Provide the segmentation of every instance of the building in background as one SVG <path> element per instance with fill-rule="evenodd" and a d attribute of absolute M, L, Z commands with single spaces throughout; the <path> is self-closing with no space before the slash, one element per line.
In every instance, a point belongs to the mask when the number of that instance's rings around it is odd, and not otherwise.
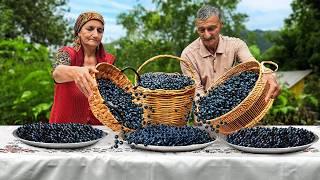
<path fill-rule="evenodd" d="M 312 70 L 299 70 L 295 71 L 280 71 L 276 72 L 276 74 L 280 83 L 280 84 L 284 85 L 289 89 L 297 96 L 303 93 L 304 88 L 305 84 L 305 79 L 310 73 L 311 75 Z"/>

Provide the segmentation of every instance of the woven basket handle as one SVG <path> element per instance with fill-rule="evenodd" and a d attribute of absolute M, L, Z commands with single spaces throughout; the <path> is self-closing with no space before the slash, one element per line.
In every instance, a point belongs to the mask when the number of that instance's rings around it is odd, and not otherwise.
<path fill-rule="evenodd" d="M 185 64 L 187 68 L 191 73 L 192 79 L 195 79 L 195 74 L 193 70 L 192 71 L 191 66 L 188 62 L 181 58 L 176 56 L 170 55 L 157 55 L 159 56 L 155 56 L 151 58 L 146 61 L 137 69 L 137 73 L 139 73 L 145 65 L 153 61 L 159 60 L 161 58 L 170 58 L 175 59 L 184 63 L 185 63 Z M 136 81 L 137 83 L 137 75 L 135 79 Z"/>
<path fill-rule="evenodd" d="M 262 69 L 262 73 L 272 73 L 277 71 L 278 69 L 278 64 L 275 63 L 271 61 L 262 61 L 261 64 Z M 271 70 L 264 65 L 265 64 L 270 64 L 274 66 L 275 66 L 275 70 Z"/>
<path fill-rule="evenodd" d="M 128 69 L 133 71 L 135 73 L 136 81 L 137 82 L 139 83 L 135 86 L 133 87 L 135 90 L 138 85 L 139 84 L 140 84 L 141 79 L 139 74 L 134 68 L 130 67 L 126 67 L 121 70 L 122 73 L 127 70 L 128 70 Z"/>

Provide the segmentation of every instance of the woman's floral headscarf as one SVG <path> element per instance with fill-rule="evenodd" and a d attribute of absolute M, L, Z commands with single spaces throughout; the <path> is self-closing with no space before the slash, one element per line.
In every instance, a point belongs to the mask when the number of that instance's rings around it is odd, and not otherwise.
<path fill-rule="evenodd" d="M 103 16 L 95 12 L 85 12 L 81 14 L 80 14 L 76 21 L 76 22 L 74 26 L 74 34 L 75 38 L 74 41 L 74 45 L 73 45 L 75 50 L 77 51 L 81 48 L 81 44 L 80 39 L 78 35 L 81 29 L 84 24 L 91 20 L 97 20 L 101 22 L 104 26 L 104 21 Z"/>

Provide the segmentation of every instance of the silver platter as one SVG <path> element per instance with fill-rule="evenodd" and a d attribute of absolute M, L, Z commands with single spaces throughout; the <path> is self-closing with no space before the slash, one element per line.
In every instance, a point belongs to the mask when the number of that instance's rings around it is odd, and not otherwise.
<path fill-rule="evenodd" d="M 184 146 L 157 146 L 151 145 L 145 146 L 141 144 L 130 144 L 130 146 L 134 148 L 146 150 L 150 151 L 167 152 L 179 152 L 192 151 L 204 148 L 214 143 L 214 141 L 212 141 L 207 143 L 201 144 L 195 144 Z"/>
<path fill-rule="evenodd" d="M 95 140 L 83 142 L 75 143 L 50 143 L 38 142 L 26 140 L 19 137 L 18 137 L 17 133 L 17 129 L 16 128 L 13 132 L 13 136 L 18 139 L 22 142 L 28 145 L 29 145 L 42 148 L 59 149 L 70 149 L 81 148 L 92 145 L 96 143 L 106 136 L 106 133 L 103 133 L 103 136 L 100 138 Z"/>
<path fill-rule="evenodd" d="M 290 153 L 304 150 L 311 146 L 312 144 L 316 143 L 319 139 L 319 137 L 315 134 L 314 133 L 315 138 L 314 141 L 308 144 L 301 146 L 292 147 L 284 148 L 258 148 L 248 147 L 240 146 L 233 144 L 230 143 L 226 141 L 225 142 L 230 146 L 241 151 L 247 152 L 250 153 L 270 154 L 271 154 Z"/>

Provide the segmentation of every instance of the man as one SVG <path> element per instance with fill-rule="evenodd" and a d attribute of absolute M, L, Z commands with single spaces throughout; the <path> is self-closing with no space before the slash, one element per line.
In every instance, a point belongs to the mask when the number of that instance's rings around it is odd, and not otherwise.
<path fill-rule="evenodd" d="M 237 38 L 230 37 L 221 35 L 220 32 L 223 26 L 223 16 L 220 10 L 207 4 L 198 10 L 195 23 L 199 37 L 184 49 L 182 53 L 181 58 L 187 61 L 191 66 L 190 68 L 195 72 L 196 88 L 196 94 L 203 95 L 205 91 L 209 89 L 211 84 L 215 81 L 228 70 L 234 66 L 235 62 L 240 61 L 238 62 L 257 61 L 250 52 L 245 42 Z M 280 92 L 280 88 L 275 75 L 270 69 L 269 73 L 263 74 L 263 80 L 270 84 L 270 88 L 265 100 L 267 101 L 271 98 L 276 98 Z M 182 71 L 185 75 L 190 75 L 190 72 L 184 63 L 180 63 Z"/>

